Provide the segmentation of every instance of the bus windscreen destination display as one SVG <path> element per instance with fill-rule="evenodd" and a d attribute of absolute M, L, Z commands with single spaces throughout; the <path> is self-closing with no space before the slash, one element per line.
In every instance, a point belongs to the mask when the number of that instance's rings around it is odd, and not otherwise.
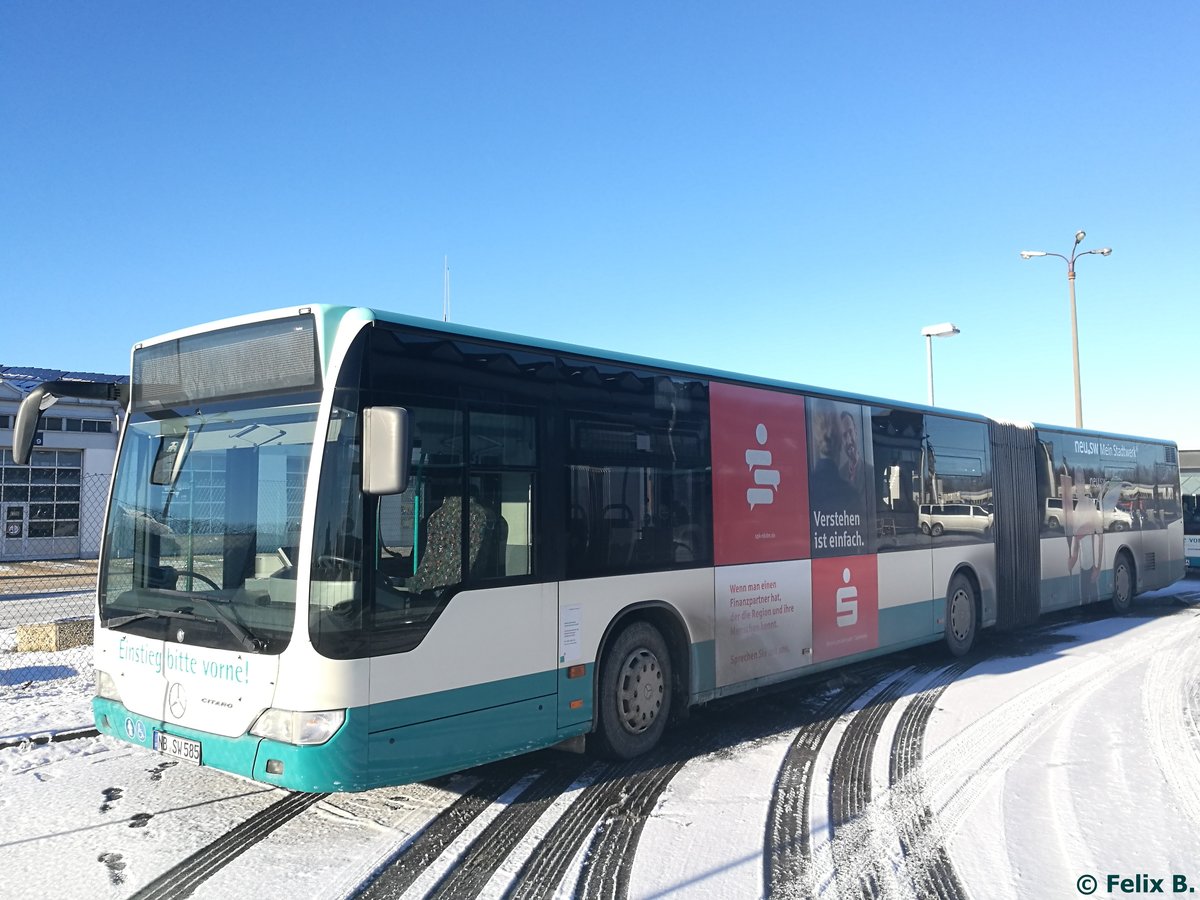
<path fill-rule="evenodd" d="M 150 410 L 216 399 L 312 390 L 320 387 L 314 319 L 310 316 L 300 316 L 189 336 L 135 350 L 133 359 L 132 406 L 133 411 Z"/>

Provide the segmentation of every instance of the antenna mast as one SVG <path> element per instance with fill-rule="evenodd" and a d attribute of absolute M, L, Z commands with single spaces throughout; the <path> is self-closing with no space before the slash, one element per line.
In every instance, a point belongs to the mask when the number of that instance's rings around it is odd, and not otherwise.
<path fill-rule="evenodd" d="M 444 259 L 444 274 L 443 297 L 443 322 L 449 322 L 450 302 L 450 272 L 448 264 L 448 255 Z"/>

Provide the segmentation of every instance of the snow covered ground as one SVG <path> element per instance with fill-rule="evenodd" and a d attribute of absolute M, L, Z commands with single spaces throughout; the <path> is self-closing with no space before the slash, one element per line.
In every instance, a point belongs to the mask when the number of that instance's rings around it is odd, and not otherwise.
<path fill-rule="evenodd" d="M 1140 599 L 1128 618 L 1074 617 L 992 640 L 960 668 L 933 650 L 901 655 L 824 682 L 705 711 L 671 736 L 664 753 L 640 766 L 617 766 L 567 754 L 543 753 L 424 784 L 326 798 L 292 795 L 206 769 L 188 767 L 101 736 L 38 742 L 39 736 L 90 727 L 90 674 L 52 665 L 37 668 L 48 677 L 0 690 L 0 772 L 0 895 L 29 897 L 234 896 L 271 897 L 480 896 L 740 897 L 872 894 L 879 897 L 1084 897 L 1095 878 L 1095 897 L 1124 894 L 1115 877 L 1162 879 L 1162 891 L 1200 885 L 1200 609 L 1200 581 L 1194 578 Z"/>

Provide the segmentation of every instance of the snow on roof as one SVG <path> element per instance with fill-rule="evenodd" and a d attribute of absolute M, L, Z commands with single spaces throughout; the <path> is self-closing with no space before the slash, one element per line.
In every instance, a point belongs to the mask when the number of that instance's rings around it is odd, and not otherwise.
<path fill-rule="evenodd" d="M 62 380 L 115 384 L 128 383 L 129 375 L 115 375 L 100 373 L 93 373 L 20 366 L 0 366 L 0 381 L 9 385 L 23 393 L 28 393 L 44 382 Z"/>

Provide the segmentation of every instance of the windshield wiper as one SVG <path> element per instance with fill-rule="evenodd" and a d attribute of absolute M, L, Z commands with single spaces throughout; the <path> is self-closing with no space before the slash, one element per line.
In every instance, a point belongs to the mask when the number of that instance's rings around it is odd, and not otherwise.
<path fill-rule="evenodd" d="M 117 628 L 134 621 L 153 618 L 181 618 L 211 623 L 215 621 L 211 618 L 197 615 L 189 610 L 167 611 L 149 610 L 109 619 L 102 622 L 105 627 L 112 628 Z"/>
<path fill-rule="evenodd" d="M 252 635 L 236 618 L 232 611 L 226 611 L 208 599 L 201 593 L 185 593 L 184 596 L 199 601 L 212 611 L 217 620 L 228 629 L 245 649 L 251 652 L 259 652 L 265 648 L 266 642 Z"/>
<path fill-rule="evenodd" d="M 106 627 L 117 628 L 137 620 L 165 618 L 179 618 L 208 623 L 219 623 L 228 629 L 246 650 L 252 652 L 259 652 L 266 648 L 266 642 L 254 636 L 238 622 L 200 594 L 190 593 L 184 595 L 190 600 L 198 600 L 212 610 L 213 616 L 200 616 L 190 609 L 180 609 L 169 611 L 150 610 L 111 619 L 103 622 Z"/>

